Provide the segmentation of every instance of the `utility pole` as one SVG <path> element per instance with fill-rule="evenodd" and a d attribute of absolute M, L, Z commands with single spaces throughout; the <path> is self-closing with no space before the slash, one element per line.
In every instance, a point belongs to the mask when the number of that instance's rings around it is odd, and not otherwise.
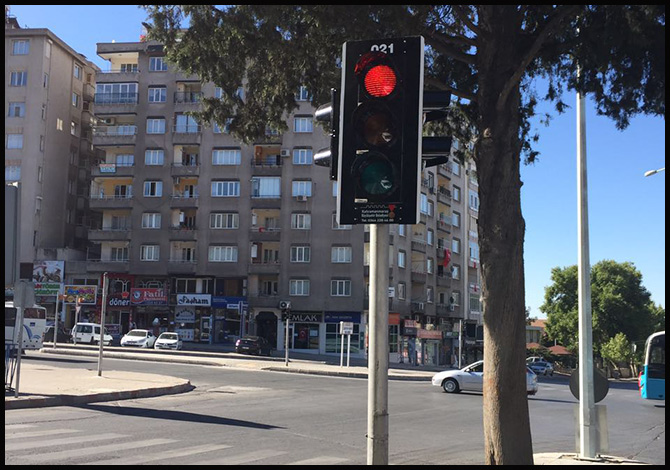
<path fill-rule="evenodd" d="M 389 226 L 380 224 L 370 224 L 370 287 L 369 332 L 368 385 L 367 454 L 367 465 L 388 465 L 388 368 L 389 362 L 388 355 L 388 298 L 389 264 L 388 252 L 389 240 Z"/>
<path fill-rule="evenodd" d="M 103 282 L 102 303 L 100 327 L 99 348 L 98 367 L 98 371 L 97 375 L 102 377 L 102 370 L 103 348 L 105 332 L 105 317 L 107 305 L 108 279 L 108 274 L 106 271 L 103 275 Z"/>
<path fill-rule="evenodd" d="M 579 377 L 580 457 L 586 459 L 594 459 L 596 455 L 596 427 L 594 386 L 593 377 L 592 319 L 591 302 L 588 215 L 588 193 L 587 186 L 585 104 L 581 93 L 577 92 L 577 153 L 578 245 L 578 307 L 579 321 L 578 325 L 579 343 Z M 578 76 L 582 71 L 578 68 Z"/>

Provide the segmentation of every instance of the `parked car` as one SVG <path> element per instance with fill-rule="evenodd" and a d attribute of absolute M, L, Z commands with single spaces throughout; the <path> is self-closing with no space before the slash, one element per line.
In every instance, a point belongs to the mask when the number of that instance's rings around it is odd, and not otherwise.
<path fill-rule="evenodd" d="M 70 342 L 71 338 L 70 332 L 64 327 L 59 327 L 58 332 L 56 338 L 58 343 L 66 343 Z M 52 325 L 46 327 L 43 340 L 49 342 L 53 342 L 53 338 L 54 326 Z"/>
<path fill-rule="evenodd" d="M 541 361 L 545 360 L 540 356 L 531 356 L 526 359 L 526 363 L 529 365 L 534 362 Z"/>
<path fill-rule="evenodd" d="M 81 322 L 83 323 L 77 323 L 73 328 L 71 334 L 73 343 L 99 344 L 100 338 L 100 330 L 101 328 L 99 324 L 87 323 Z M 110 345 L 114 338 L 104 329 L 104 345 Z"/>
<path fill-rule="evenodd" d="M 529 364 L 529 368 L 538 375 L 542 375 L 546 376 L 548 375 L 553 376 L 554 371 L 553 366 L 551 363 L 544 361 L 537 361 Z"/>
<path fill-rule="evenodd" d="M 178 333 L 174 332 L 162 332 L 156 340 L 154 345 L 154 349 L 168 349 L 181 350 L 183 346 L 183 342 L 179 337 Z"/>
<path fill-rule="evenodd" d="M 123 346 L 137 346 L 147 348 L 153 348 L 156 338 L 151 331 L 143 329 L 133 329 L 121 338 L 120 345 Z"/>
<path fill-rule="evenodd" d="M 446 393 L 457 393 L 463 390 L 470 391 L 483 391 L 483 377 L 484 361 L 478 361 L 459 370 L 449 370 L 440 372 L 434 375 L 431 381 L 432 385 L 441 387 Z M 533 395 L 537 393 L 538 389 L 537 376 L 533 371 L 526 367 L 526 386 L 528 395 Z"/>
<path fill-rule="evenodd" d="M 246 336 L 237 340 L 235 346 L 235 351 L 238 353 L 246 353 L 258 355 L 265 355 L 270 356 L 272 348 L 268 341 L 265 338 L 257 336 Z"/>

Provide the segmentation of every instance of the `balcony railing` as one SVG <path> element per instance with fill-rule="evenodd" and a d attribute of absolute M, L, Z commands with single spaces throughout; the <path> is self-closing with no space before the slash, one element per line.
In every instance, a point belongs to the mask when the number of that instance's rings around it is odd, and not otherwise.
<path fill-rule="evenodd" d="M 174 92 L 174 103 L 183 103 L 192 104 L 199 103 L 203 96 L 203 92 Z"/>
<path fill-rule="evenodd" d="M 95 93 L 94 101 L 96 105 L 117 104 L 137 104 L 139 95 L 138 93 L 122 92 L 117 93 Z"/>

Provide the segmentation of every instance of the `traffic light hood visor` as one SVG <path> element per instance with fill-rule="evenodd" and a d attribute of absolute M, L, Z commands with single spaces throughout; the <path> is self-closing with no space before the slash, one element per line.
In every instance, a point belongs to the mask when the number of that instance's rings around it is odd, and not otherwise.
<path fill-rule="evenodd" d="M 356 64 L 354 71 L 359 80 L 364 86 L 366 93 L 370 96 L 376 98 L 381 98 L 386 97 L 392 94 L 396 88 L 397 82 L 397 74 L 387 54 L 380 52 L 369 52 L 362 55 Z"/>

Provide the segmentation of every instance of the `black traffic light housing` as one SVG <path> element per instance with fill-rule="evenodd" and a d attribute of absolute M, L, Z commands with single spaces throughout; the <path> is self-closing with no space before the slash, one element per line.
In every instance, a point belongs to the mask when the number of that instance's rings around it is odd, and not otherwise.
<path fill-rule="evenodd" d="M 423 69 L 424 65 L 424 41 L 421 36 L 346 42 L 343 47 L 339 140 L 337 217 L 340 224 L 384 223 L 389 224 L 413 224 L 419 221 L 419 194 L 421 171 Z"/>
<path fill-rule="evenodd" d="M 330 136 L 330 147 L 319 150 L 314 156 L 314 164 L 321 166 L 330 167 L 330 180 L 337 180 L 337 173 L 339 149 L 339 130 L 340 120 L 339 116 L 340 102 L 340 95 L 339 90 L 333 88 L 331 91 L 331 102 L 323 105 L 318 108 L 315 113 L 315 120 L 326 123 L 326 130 Z"/>
<path fill-rule="evenodd" d="M 451 150 L 452 140 L 452 136 L 441 136 L 437 137 L 422 137 L 422 153 L 423 167 L 426 168 L 439 165 L 447 162 Z M 425 90 L 423 93 L 423 110 L 424 116 L 423 120 L 424 124 L 428 122 L 444 119 L 448 116 L 448 110 L 451 99 L 451 93 L 447 91 L 439 91 Z"/>

